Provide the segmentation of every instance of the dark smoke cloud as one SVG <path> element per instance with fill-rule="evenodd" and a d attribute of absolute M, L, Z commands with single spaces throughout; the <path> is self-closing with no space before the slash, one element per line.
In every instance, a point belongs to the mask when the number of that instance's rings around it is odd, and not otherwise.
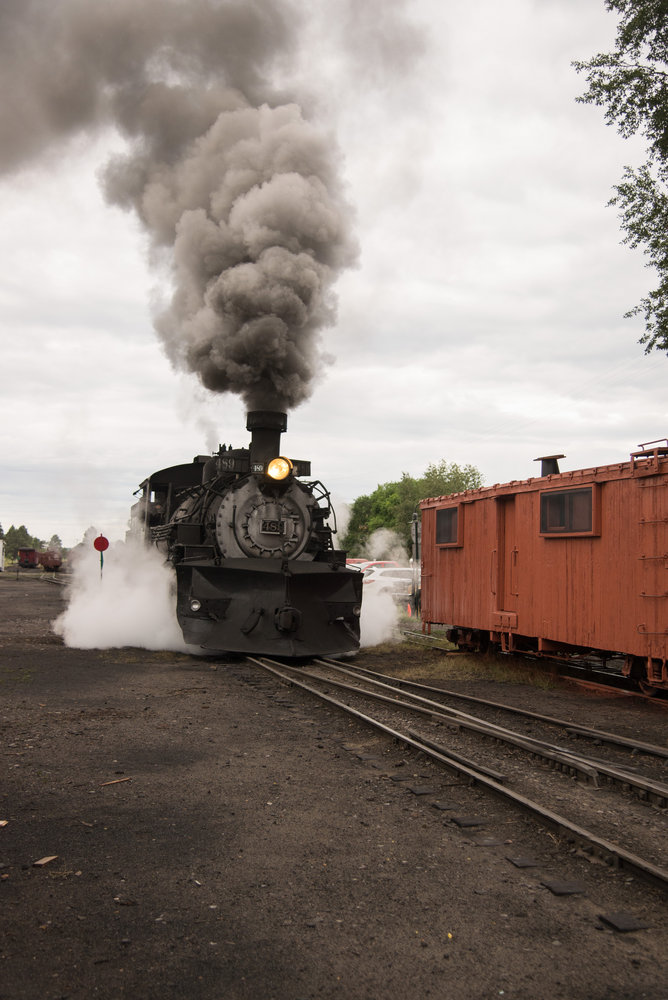
<path fill-rule="evenodd" d="M 340 270 L 355 263 L 356 249 L 351 233 L 351 213 L 342 192 L 333 140 L 306 119 L 299 104 L 288 100 L 271 82 L 285 74 L 299 37 L 303 10 L 285 0 L 2 0 L 0 7 L 0 170 L 17 171 L 76 137 L 113 126 L 127 139 L 126 151 L 106 167 L 103 180 L 109 201 L 135 211 L 149 234 L 153 252 L 168 249 L 175 283 L 171 305 L 157 318 L 156 327 L 174 364 L 194 371 L 208 389 L 240 393 L 249 407 L 292 407 L 307 398 L 321 363 L 317 333 L 335 318 L 332 285 Z"/>

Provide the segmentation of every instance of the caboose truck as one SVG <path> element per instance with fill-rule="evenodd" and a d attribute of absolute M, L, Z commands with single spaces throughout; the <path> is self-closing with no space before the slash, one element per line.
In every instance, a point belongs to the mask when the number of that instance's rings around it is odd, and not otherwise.
<path fill-rule="evenodd" d="M 328 520 L 332 513 L 328 492 L 320 482 L 300 482 L 299 477 L 310 477 L 310 462 L 288 460 L 280 454 L 280 438 L 288 423 L 285 412 L 253 411 L 247 415 L 247 428 L 252 435 L 249 449 L 220 448 L 218 453 L 155 473 L 140 486 L 141 498 L 132 509 L 132 526 L 158 547 L 175 567 L 177 584 L 177 617 L 186 642 L 210 650 L 298 657 L 349 653 L 358 649 L 361 600 L 361 575 L 345 567 L 345 553 L 334 549 Z"/>
<path fill-rule="evenodd" d="M 466 649 L 530 652 L 534 655 L 623 657 L 623 672 L 651 694 L 668 686 L 668 439 L 641 444 L 628 462 L 571 472 L 559 472 L 558 456 L 541 459 L 541 477 L 422 501 L 422 628 L 445 624 L 451 641 Z"/>

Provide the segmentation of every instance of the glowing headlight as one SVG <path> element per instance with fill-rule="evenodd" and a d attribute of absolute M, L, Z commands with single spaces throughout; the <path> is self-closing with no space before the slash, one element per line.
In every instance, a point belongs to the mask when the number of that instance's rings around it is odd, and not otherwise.
<path fill-rule="evenodd" d="M 266 474 L 271 478 L 278 481 L 283 480 L 291 474 L 293 467 L 292 462 L 288 459 L 284 457 L 277 457 L 269 462 L 266 469 Z"/>
<path fill-rule="evenodd" d="M 194 612 L 198 612 L 201 608 L 201 602 L 197 599 L 192 599 L 190 603 L 190 609 Z"/>

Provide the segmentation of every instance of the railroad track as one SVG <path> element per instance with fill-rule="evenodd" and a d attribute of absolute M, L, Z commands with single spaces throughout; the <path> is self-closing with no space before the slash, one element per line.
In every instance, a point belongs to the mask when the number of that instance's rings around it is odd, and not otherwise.
<path fill-rule="evenodd" d="M 315 660 L 309 666 L 298 668 L 260 657 L 248 660 L 290 686 L 297 687 L 455 773 L 466 784 L 476 783 L 557 831 L 561 837 L 612 864 L 668 889 L 668 749 L 611 733 L 574 726 L 570 722 L 465 696 L 481 712 L 510 712 L 535 728 L 561 731 L 563 739 L 578 739 L 578 752 L 551 739 L 531 735 L 451 706 L 445 699 L 465 697 L 460 694 L 406 682 L 328 660 Z M 595 744 L 596 757 L 579 750 L 584 740 Z M 431 727 L 428 735 L 416 728 L 415 717 Z M 615 824 L 615 839 L 610 839 L 609 823 Z"/>

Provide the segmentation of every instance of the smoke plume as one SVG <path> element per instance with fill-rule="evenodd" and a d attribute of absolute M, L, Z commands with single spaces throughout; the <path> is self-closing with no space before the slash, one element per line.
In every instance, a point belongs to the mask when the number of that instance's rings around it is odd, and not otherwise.
<path fill-rule="evenodd" d="M 173 365 L 194 372 L 208 389 L 240 393 L 248 407 L 289 409 L 308 397 L 323 361 L 318 333 L 336 317 L 332 285 L 341 270 L 354 264 L 357 250 L 351 231 L 351 213 L 339 181 L 340 162 L 331 137 L 307 119 L 299 103 L 271 82 L 286 76 L 303 21 L 300 7 L 289 0 L 30 0 L 4 0 L 0 6 L 0 171 L 17 171 L 95 132 L 114 127 L 126 141 L 125 151 L 106 166 L 102 178 L 109 201 L 135 213 L 147 231 L 153 262 L 169 262 L 172 284 L 171 300 L 156 318 L 156 328 Z"/>

